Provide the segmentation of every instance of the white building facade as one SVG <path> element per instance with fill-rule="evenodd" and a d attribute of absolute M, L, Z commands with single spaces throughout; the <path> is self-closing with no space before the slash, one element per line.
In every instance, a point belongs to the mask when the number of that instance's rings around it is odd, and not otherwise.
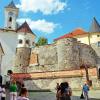
<path fill-rule="evenodd" d="M 13 1 L 10 3 L 9 4 L 9 5 L 5 7 L 5 25 L 3 29 L 0 29 L 0 42 L 4 51 L 5 51 L 5 55 L 2 57 L 1 70 L 1 74 L 4 75 L 7 73 L 7 70 L 13 70 L 14 65 L 15 63 L 14 61 L 17 47 L 20 48 L 20 47 L 24 47 L 25 46 L 26 48 L 26 45 L 23 45 L 23 43 L 21 45 L 21 43 L 19 44 L 21 38 L 23 42 L 23 38 L 24 39 L 28 40 L 26 41 L 31 43 L 30 44 L 30 45 L 28 44 L 28 47 L 31 47 L 33 42 L 34 42 L 35 35 L 32 32 L 27 23 L 25 22 L 27 25 L 28 26 L 22 25 L 18 27 L 20 28 L 17 28 L 17 24 L 16 20 L 18 16 L 18 12 L 19 10 L 15 5 Z"/>

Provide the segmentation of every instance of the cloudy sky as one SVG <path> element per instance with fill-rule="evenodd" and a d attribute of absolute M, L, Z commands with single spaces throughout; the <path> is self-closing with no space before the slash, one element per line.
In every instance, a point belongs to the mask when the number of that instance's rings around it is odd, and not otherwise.
<path fill-rule="evenodd" d="M 100 24 L 100 0 L 13 0 L 18 8 L 19 8 L 19 16 L 17 20 L 18 23 L 20 24 L 24 22 L 26 20 L 35 34 L 37 35 L 37 37 L 43 36 L 47 38 L 48 38 L 50 44 L 55 38 L 56 38 L 63 35 L 68 33 L 77 28 L 81 28 L 80 27 L 87 31 L 89 30 L 90 25 L 93 18 L 93 17 L 97 17 L 96 18 Z M 4 27 L 4 7 L 8 5 L 11 1 L 12 0 L 0 0 L 0 27 Z"/>

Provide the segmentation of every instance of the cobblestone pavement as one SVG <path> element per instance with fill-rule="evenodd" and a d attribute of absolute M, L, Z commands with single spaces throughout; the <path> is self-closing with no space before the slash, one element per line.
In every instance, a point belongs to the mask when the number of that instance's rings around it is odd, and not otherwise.
<path fill-rule="evenodd" d="M 56 95 L 55 97 L 56 94 L 52 92 L 29 92 L 29 96 L 30 100 L 56 100 Z M 89 92 L 89 95 L 90 99 L 88 100 L 100 100 L 100 90 L 93 91 L 93 90 Z M 85 99 L 80 99 L 80 97 L 81 91 L 73 91 L 73 97 L 72 95 L 71 100 L 83 100 Z M 10 100 L 9 99 L 8 97 L 10 96 L 7 96 L 6 100 Z M 7 93 L 7 95 L 8 95 L 8 94 Z"/>
<path fill-rule="evenodd" d="M 49 92 L 33 92 L 29 94 L 30 100 L 56 100 L 55 93 Z M 100 90 L 93 91 L 93 90 L 89 92 L 89 95 L 90 99 L 88 100 L 100 100 Z M 80 97 L 81 91 L 73 91 L 73 95 L 71 100 L 82 100 L 84 99 L 80 99 Z"/>

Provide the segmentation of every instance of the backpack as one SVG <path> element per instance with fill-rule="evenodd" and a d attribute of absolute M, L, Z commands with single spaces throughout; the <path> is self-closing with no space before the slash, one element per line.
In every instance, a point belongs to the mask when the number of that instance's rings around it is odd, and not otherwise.
<path fill-rule="evenodd" d="M 89 87 L 86 85 L 83 86 L 83 91 L 86 92 L 90 91 L 89 90 Z"/>

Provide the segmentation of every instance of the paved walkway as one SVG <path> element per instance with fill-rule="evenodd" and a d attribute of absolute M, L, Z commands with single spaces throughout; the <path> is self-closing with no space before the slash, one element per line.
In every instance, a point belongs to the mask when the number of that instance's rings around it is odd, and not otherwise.
<path fill-rule="evenodd" d="M 56 100 L 55 93 L 49 92 L 33 92 L 29 94 L 30 100 Z M 92 97 L 88 100 L 100 100 L 100 90 L 93 91 L 93 90 L 89 92 L 89 97 Z M 80 99 L 80 97 L 81 91 L 73 91 L 73 95 L 71 100 L 83 100 L 85 99 Z"/>
<path fill-rule="evenodd" d="M 56 100 L 56 98 L 55 93 L 51 92 L 29 92 L 29 96 L 30 100 Z M 89 97 L 92 97 L 88 100 L 100 100 L 100 90 L 93 91 L 93 90 L 89 92 Z M 70 100 L 83 100 L 85 99 L 80 99 L 80 97 L 81 91 L 73 91 L 73 96 L 71 97 L 72 99 Z M 5 100 L 9 100 L 9 99 L 7 94 L 7 99 Z"/>

